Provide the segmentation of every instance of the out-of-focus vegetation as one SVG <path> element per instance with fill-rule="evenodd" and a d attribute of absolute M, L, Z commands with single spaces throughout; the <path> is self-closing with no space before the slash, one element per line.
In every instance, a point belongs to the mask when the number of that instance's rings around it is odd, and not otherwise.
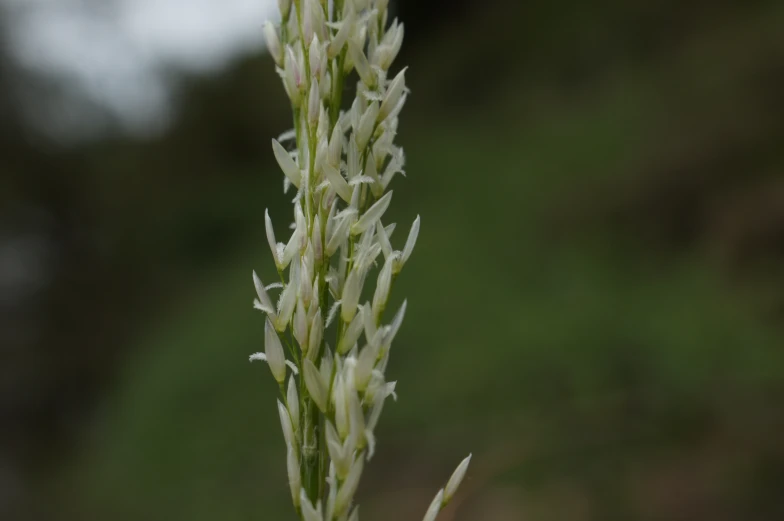
<path fill-rule="evenodd" d="M 413 92 L 400 136 L 408 157 L 408 177 L 395 179 L 396 217 L 403 229 L 420 212 L 424 226 L 411 265 L 394 289 L 395 299 L 409 298 L 409 312 L 395 347 L 389 374 L 398 380 L 399 403 L 388 405 L 379 432 L 379 449 L 359 493 L 364 519 L 418 519 L 466 446 L 474 451 L 473 467 L 457 502 L 442 518 L 504 520 L 662 519 L 779 519 L 784 514 L 779 488 L 784 476 L 784 333 L 780 327 L 784 309 L 784 103 L 784 10 L 778 2 L 576 3 L 564 0 L 539 7 L 487 1 L 426 34 L 415 33 L 405 55 Z M 168 134 L 148 142 L 106 141 L 73 151 L 44 153 L 20 139 L 4 170 L 13 174 L 1 193 L 6 202 L 35 201 L 53 213 L 52 234 L 65 246 L 44 310 L 39 355 L 23 365 L 41 380 L 19 379 L 16 395 L 31 398 L 19 410 L 36 412 L 44 424 L 60 426 L 44 443 L 18 442 L 30 454 L 32 491 L 25 509 L 43 519 L 259 520 L 291 518 L 273 385 L 246 357 L 261 347 L 264 323 L 251 306 L 250 269 L 273 272 L 262 229 L 264 207 L 280 220 L 289 206 L 266 144 L 286 126 L 283 94 L 267 57 L 251 57 L 216 78 L 194 80 L 182 102 L 182 116 Z M 57 422 L 46 413 L 71 416 L 88 404 L 85 422 Z"/>

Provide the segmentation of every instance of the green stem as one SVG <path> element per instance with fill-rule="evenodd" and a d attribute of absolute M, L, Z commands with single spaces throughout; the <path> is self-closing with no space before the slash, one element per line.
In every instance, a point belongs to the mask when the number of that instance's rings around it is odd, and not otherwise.
<path fill-rule="evenodd" d="M 321 473 L 321 459 L 320 455 L 322 451 L 320 441 L 320 413 L 314 401 L 307 394 L 303 402 L 303 441 L 301 467 L 302 485 L 310 501 L 315 504 L 322 496 L 322 489 L 325 479 Z"/>

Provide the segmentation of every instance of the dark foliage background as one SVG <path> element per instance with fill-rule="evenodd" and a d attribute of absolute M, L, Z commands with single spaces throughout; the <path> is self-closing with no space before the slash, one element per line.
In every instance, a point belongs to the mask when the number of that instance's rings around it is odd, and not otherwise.
<path fill-rule="evenodd" d="M 395 290 L 395 298 L 409 297 L 409 312 L 390 371 L 399 381 L 400 402 L 387 408 L 379 433 L 380 450 L 359 492 L 365 519 L 418 519 L 454 464 L 470 449 L 475 459 L 458 506 L 443 513 L 443 519 L 534 520 L 775 520 L 784 516 L 779 490 L 784 479 L 784 268 L 784 5 L 772 0 L 537 2 L 410 1 L 394 4 L 409 37 L 400 62 L 410 64 L 411 95 L 400 138 L 408 153 L 408 177 L 397 179 L 395 216 L 404 228 L 420 212 L 424 227 L 414 259 Z M 61 114 L 79 110 L 62 81 L 22 65 L 0 46 L 0 518 L 26 520 L 290 519 L 284 461 L 270 378 L 245 358 L 261 347 L 263 322 L 251 308 L 250 270 L 271 271 L 263 228 L 264 207 L 281 223 L 289 207 L 267 143 L 288 127 L 289 112 L 271 61 L 264 53 L 246 54 L 210 74 L 169 71 L 177 87 L 170 126 L 146 135 L 124 133 L 110 114 L 92 139 L 57 139 L 31 122 L 29 108 L 59 103 Z M 14 23 L 12 8 L 3 9 L 6 30 Z M 62 127 L 55 110 L 48 123 Z"/>

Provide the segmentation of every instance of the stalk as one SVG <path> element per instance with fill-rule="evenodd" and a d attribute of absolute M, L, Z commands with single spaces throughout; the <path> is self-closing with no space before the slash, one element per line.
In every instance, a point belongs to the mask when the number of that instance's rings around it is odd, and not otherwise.
<path fill-rule="evenodd" d="M 420 230 L 418 216 L 401 251 L 392 248 L 392 226 L 383 223 L 392 198 L 390 183 L 404 168 L 403 151 L 393 143 L 398 129 L 398 118 L 406 100 L 405 69 L 391 76 L 390 70 L 403 42 L 404 27 L 396 20 L 388 24 L 388 0 L 279 0 L 281 26 L 265 23 L 264 34 L 292 106 L 293 130 L 288 133 L 295 146 L 291 147 L 273 140 L 273 151 L 284 176 L 284 192 L 294 187 L 294 232 L 286 243 L 277 243 L 270 215 L 265 213 L 267 237 L 281 284 L 277 305 L 273 305 L 268 290 L 254 272 L 257 297 L 254 306 L 266 315 L 265 352 L 252 355 L 251 360 L 266 360 L 281 390 L 279 409 L 287 451 L 288 480 L 295 510 L 303 521 L 359 521 L 355 496 L 365 464 L 375 454 L 375 431 L 385 399 L 395 395 L 396 382 L 388 382 L 385 375 L 391 346 L 405 315 L 406 302 L 386 324 L 383 317 L 394 281 L 410 258 Z M 450 500 L 466 471 L 470 457 L 464 460 L 427 510 L 424 521 L 432 521 Z M 372 301 L 360 302 L 363 289 L 377 265 L 379 270 Z M 349 77 L 358 79 L 352 105 L 343 107 L 344 84 Z M 335 345 L 329 346 L 325 339 L 334 322 Z M 284 342 L 291 358 L 287 360 Z"/>

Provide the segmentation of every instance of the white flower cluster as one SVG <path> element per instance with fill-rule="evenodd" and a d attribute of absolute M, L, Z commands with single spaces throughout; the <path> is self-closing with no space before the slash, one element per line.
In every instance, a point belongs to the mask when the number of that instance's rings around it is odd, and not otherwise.
<path fill-rule="evenodd" d="M 267 238 L 281 282 L 266 287 L 254 271 L 253 278 L 258 298 L 253 305 L 266 314 L 265 352 L 252 355 L 251 360 L 266 360 L 282 392 L 278 407 L 286 445 L 289 483 L 294 504 L 303 521 L 358 521 L 358 507 L 352 504 L 366 460 L 372 457 L 375 447 L 374 431 L 386 399 L 395 395 L 395 382 L 386 382 L 385 373 L 392 344 L 405 316 L 405 301 L 388 324 L 383 319 L 393 282 L 411 256 L 419 232 L 420 218 L 415 219 L 402 250 L 394 250 L 391 240 L 396 225 L 382 222 L 393 196 L 388 184 L 405 166 L 404 152 L 393 143 L 398 129 L 398 116 L 406 101 L 405 68 L 390 79 L 388 72 L 401 47 L 405 28 L 395 20 L 388 24 L 387 0 L 279 0 L 281 25 L 264 24 L 267 44 L 293 108 L 294 129 L 271 142 L 274 154 L 284 175 L 284 192 L 295 186 L 293 233 L 286 244 L 277 242 L 268 211 L 265 215 Z M 463 461 L 429 508 L 424 520 L 431 521 L 450 500 L 466 472 L 470 457 Z M 345 79 L 355 70 L 360 77 L 350 109 L 341 111 Z M 380 266 L 372 299 L 361 303 L 366 281 L 374 266 Z M 334 321 L 335 337 L 334 348 L 326 342 L 325 336 Z M 281 289 L 276 306 L 268 293 L 274 288 Z"/>

